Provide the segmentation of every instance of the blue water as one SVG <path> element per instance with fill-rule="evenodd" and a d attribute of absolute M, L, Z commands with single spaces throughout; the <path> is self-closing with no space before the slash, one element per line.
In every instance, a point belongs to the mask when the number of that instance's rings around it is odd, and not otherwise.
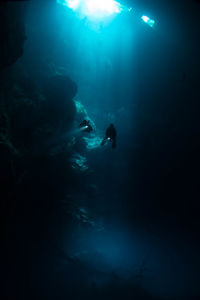
<path fill-rule="evenodd" d="M 134 6 L 135 10 L 121 14 L 106 24 L 92 24 L 83 18 L 79 19 L 75 13 L 53 1 L 37 1 L 30 3 L 27 9 L 26 27 L 28 39 L 25 46 L 24 55 L 17 63 L 14 70 L 18 76 L 27 77 L 37 83 L 42 102 L 46 96 L 42 89 L 44 81 L 52 77 L 69 76 L 77 86 L 77 93 L 66 108 L 66 118 L 70 119 L 70 108 L 74 114 L 63 133 L 61 124 L 49 135 L 48 126 L 40 128 L 40 132 L 47 132 L 47 139 L 37 144 L 29 163 L 24 163 L 25 170 L 16 189 L 16 199 L 22 197 L 27 207 L 25 224 L 15 216 L 18 227 L 10 225 L 11 236 L 9 253 L 11 258 L 11 288 L 9 292 L 10 298 L 57 299 L 190 299 L 199 295 L 199 278 L 198 211 L 199 183 L 196 174 L 199 164 L 197 146 L 199 123 L 198 105 L 199 95 L 199 56 L 197 39 L 199 6 L 195 4 L 188 6 L 178 1 L 163 3 L 157 1 L 143 2 L 122 1 L 125 6 Z M 117 131 L 117 147 L 113 150 L 109 141 L 104 147 L 100 144 L 110 123 L 114 123 Z M 88 133 L 79 130 L 79 122 L 88 117 L 95 131 Z M 60 99 L 65 93 L 64 87 L 53 100 L 52 120 L 56 114 Z M 155 27 L 150 26 L 141 20 L 141 15 L 149 15 L 155 22 Z M 30 198 L 34 204 L 29 207 L 26 200 Z M 43 153 L 49 149 L 48 156 Z"/>

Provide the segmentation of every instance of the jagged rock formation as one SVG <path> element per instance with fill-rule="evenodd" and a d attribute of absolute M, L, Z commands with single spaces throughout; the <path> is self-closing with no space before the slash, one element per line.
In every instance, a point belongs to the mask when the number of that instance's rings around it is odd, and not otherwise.
<path fill-rule="evenodd" d="M 48 202 L 50 211 L 51 204 L 59 198 L 58 194 L 61 193 L 61 188 L 64 187 L 63 180 L 66 182 L 69 177 L 68 170 L 69 165 L 67 161 L 68 154 L 60 150 L 54 154 L 50 153 L 51 146 L 60 143 L 60 138 L 72 127 L 75 116 L 76 110 L 73 98 L 77 91 L 77 86 L 69 77 L 62 75 L 52 75 L 48 77 L 44 74 L 44 81 L 40 82 L 36 79 L 31 77 L 23 62 L 15 64 L 16 62 L 23 54 L 24 42 L 26 38 L 24 21 L 25 7 L 25 3 L 9 3 L 1 2 L 0 5 L 0 164 L 1 168 L 0 172 L 1 190 L 1 210 L 3 223 L 10 222 L 15 222 L 14 218 L 19 212 L 21 220 L 19 223 L 24 224 L 25 220 L 28 216 L 26 213 L 33 205 L 42 217 L 45 207 Z M 8 217 L 14 214 L 11 219 Z M 44 202 L 40 200 L 44 198 Z"/>

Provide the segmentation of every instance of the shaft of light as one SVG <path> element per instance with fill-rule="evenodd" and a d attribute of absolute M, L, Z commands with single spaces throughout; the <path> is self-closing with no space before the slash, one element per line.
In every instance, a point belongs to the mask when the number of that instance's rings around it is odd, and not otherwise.
<path fill-rule="evenodd" d="M 80 15 L 90 18 L 102 19 L 103 18 L 108 17 L 112 15 L 121 13 L 122 11 L 128 9 L 122 5 L 118 2 L 113 0 L 57 0 L 57 2 L 66 6 L 75 11 Z"/>

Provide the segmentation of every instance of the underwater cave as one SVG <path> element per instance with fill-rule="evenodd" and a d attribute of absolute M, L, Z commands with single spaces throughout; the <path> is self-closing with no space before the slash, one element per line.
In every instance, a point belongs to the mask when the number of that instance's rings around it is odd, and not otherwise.
<path fill-rule="evenodd" d="M 199 176 L 200 162 L 199 155 L 200 135 L 199 108 L 200 90 L 199 86 L 200 44 L 200 8 L 199 1 L 179 0 L 25 0 L 0 0 L 0 193 L 2 228 L 2 270 L 3 286 L 1 299 L 41 299 L 56 300 L 60 299 L 151 300 L 194 300 L 200 298 L 200 285 L 199 203 L 200 195 Z"/>

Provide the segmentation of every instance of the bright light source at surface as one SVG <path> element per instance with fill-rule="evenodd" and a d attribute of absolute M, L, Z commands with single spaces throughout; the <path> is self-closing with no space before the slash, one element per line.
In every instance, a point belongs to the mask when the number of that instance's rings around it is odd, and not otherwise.
<path fill-rule="evenodd" d="M 79 7 L 81 0 L 67 0 L 66 2 L 67 6 L 73 10 L 75 10 Z"/>
<path fill-rule="evenodd" d="M 142 18 L 141 19 L 151 27 L 153 27 L 155 23 L 155 21 L 146 16 L 142 16 Z"/>
<path fill-rule="evenodd" d="M 82 17 L 86 17 L 90 19 L 101 19 L 115 15 L 120 13 L 123 11 L 131 12 L 131 8 L 128 8 L 116 1 L 112 0 L 57 0 L 58 3 L 66 6 L 75 11 Z"/>
<path fill-rule="evenodd" d="M 88 12 L 90 15 L 103 16 L 103 15 L 106 16 L 112 15 L 114 13 L 120 13 L 122 9 L 119 3 L 115 1 L 111 0 L 87 0 L 85 4 Z"/>

